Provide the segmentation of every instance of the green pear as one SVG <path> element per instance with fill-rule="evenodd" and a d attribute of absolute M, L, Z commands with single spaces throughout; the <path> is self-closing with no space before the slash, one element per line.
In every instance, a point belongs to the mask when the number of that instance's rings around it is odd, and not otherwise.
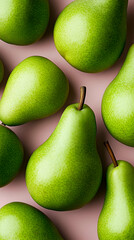
<path fill-rule="evenodd" d="M 53 63 L 49 60 L 43 57 L 37 56 L 33 56 L 24 60 L 18 65 L 15 68 L 10 75 L 5 88 L 2 98 L 0 102 L 0 119 L 4 124 L 12 126 L 22 124 L 32 120 L 37 119 L 43 118 L 53 114 L 59 110 L 64 104 L 67 98 L 69 90 L 69 86 L 68 81 L 65 76 L 63 72 Z"/>
<path fill-rule="evenodd" d="M 23 147 L 20 141 L 16 135 L 16 134 L 6 127 L 2 125 L 0 125 L 0 187 L 2 187 L 12 181 L 19 171 L 22 164 L 24 152 L 23 154 Z"/>
<path fill-rule="evenodd" d="M 53 224 L 48 218 L 47 216 L 42 213 L 42 212 L 31 206 L 27 204 L 19 202 L 13 202 L 6 205 L 0 209 L 0 239 L 3 240 L 63 240 L 59 233 Z"/>
<path fill-rule="evenodd" d="M 64 211 L 67 210 L 72 210 L 81 207 L 92 199 L 95 195 L 100 185 L 102 176 L 102 165 L 96 147 L 96 123 L 95 116 L 91 108 L 84 104 L 85 88 L 81 87 L 81 97 L 80 104 L 73 104 L 67 107 L 62 116 L 55 130 L 45 143 L 42 144 L 32 155 L 28 163 L 26 171 L 26 182 L 29 192 L 34 200 L 40 205 L 46 208 L 51 209 Z"/>
<path fill-rule="evenodd" d="M 4 67 L 2 61 L 0 59 L 0 84 L 3 79 L 4 75 Z"/>
<path fill-rule="evenodd" d="M 0 0 L 0 39 L 8 43 L 19 45 L 25 45 L 30 44 L 40 39 L 44 34 L 46 30 L 48 24 L 49 18 L 49 5 L 48 0 L 33 0 L 35 1 L 27 0 L 22 0 L 24 1 L 16 0 Z"/>
<path fill-rule="evenodd" d="M 56 47 L 59 52 L 71 65 L 80 70 L 86 72 L 98 72 L 106 69 L 113 65 L 120 56 L 123 50 L 125 43 L 126 39 L 127 25 L 127 10 L 128 0 L 75 0 L 65 8 L 59 16 L 56 22 L 54 30 L 54 39 Z"/>
<path fill-rule="evenodd" d="M 107 187 L 105 199 L 104 203 L 103 208 L 99 217 L 98 224 L 98 234 L 99 240 L 133 240 L 134 238 L 134 182 L 134 167 L 129 163 L 125 161 L 119 160 L 121 161 L 116 161 L 115 157 L 110 147 L 109 143 L 106 143 L 107 148 L 112 158 L 114 164 L 112 164 L 108 167 L 106 180 L 107 182 Z"/>
<path fill-rule="evenodd" d="M 102 114 L 104 122 L 108 130 L 111 134 L 114 137 L 119 141 L 129 146 L 133 146 L 134 147 L 134 97 L 134 43 L 130 48 L 125 61 L 120 71 L 116 77 L 110 84 L 107 88 L 104 94 L 102 101 Z"/>

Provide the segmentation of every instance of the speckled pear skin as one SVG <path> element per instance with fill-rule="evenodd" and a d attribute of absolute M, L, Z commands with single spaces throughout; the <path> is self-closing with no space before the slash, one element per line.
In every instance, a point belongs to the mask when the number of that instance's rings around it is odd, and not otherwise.
<path fill-rule="evenodd" d="M 134 238 L 134 189 L 133 185 L 134 181 L 134 169 L 132 165 L 125 161 L 118 161 L 118 167 L 114 168 L 112 163 L 108 168 L 107 175 L 107 188 L 106 195 L 103 208 L 100 215 L 98 222 L 98 234 L 99 240 L 133 240 Z"/>
<path fill-rule="evenodd" d="M 2 61 L 0 59 L 0 84 L 2 82 L 4 75 L 4 67 Z"/>
<path fill-rule="evenodd" d="M 53 114 L 59 110 L 64 104 L 67 98 L 69 90 L 69 86 L 68 81 L 65 76 L 63 72 L 52 62 L 44 57 L 37 56 L 33 56 L 24 60 L 18 65 L 15 68 L 10 75 L 5 88 L 2 98 L 0 102 L 0 120 L 5 124 L 10 126 L 19 125 L 28 122 L 32 120 L 43 118 Z"/>
<path fill-rule="evenodd" d="M 63 240 L 63 238 L 62 238 L 53 224 L 48 218 L 48 217 L 41 212 L 35 208 L 29 205 L 19 202 L 13 202 L 6 205 L 0 209 L 0 239 L 3 240 Z"/>
<path fill-rule="evenodd" d="M 54 39 L 56 47 L 59 52 L 71 65 L 80 70 L 86 72 L 98 72 L 106 69 L 113 65 L 120 56 L 123 50 L 125 43 L 126 39 L 127 21 L 126 22 L 127 14 L 127 8 L 128 0 L 76 0 L 70 4 L 62 11 L 57 20 L 55 25 L 54 32 Z"/>
<path fill-rule="evenodd" d="M 110 84 L 105 91 L 102 101 L 102 114 L 104 122 L 108 130 L 111 134 L 114 137 L 119 141 L 129 146 L 130 146 L 134 147 L 134 93 L 134 43 L 130 48 L 125 61 L 119 73 L 116 77 Z"/>
<path fill-rule="evenodd" d="M 32 43 L 40 39 L 44 34 L 46 30 L 48 24 L 49 18 L 49 5 L 48 0 L 33 0 L 35 1 L 27 0 L 22 0 L 24 1 L 16 0 L 0 0 L 0 39 L 6 42 L 11 44 L 22 45 L 27 45 Z"/>
<path fill-rule="evenodd" d="M 77 110 L 78 104 L 72 104 L 66 108 L 55 130 L 45 143 L 42 144 L 32 155 L 28 163 L 26 171 L 26 182 L 29 192 L 34 200 L 40 205 L 46 208 L 51 209 L 64 211 L 79 208 L 90 201 L 95 195 L 100 185 L 102 176 L 102 168 L 100 159 L 96 147 L 96 123 L 93 111 L 85 104 L 81 111 Z"/>
<path fill-rule="evenodd" d="M 23 154 L 24 156 L 23 148 L 22 144 L 16 134 L 6 127 L 1 125 L 0 126 L 0 187 L 2 187 L 4 186 L 13 180 L 19 171 L 23 161 Z"/>

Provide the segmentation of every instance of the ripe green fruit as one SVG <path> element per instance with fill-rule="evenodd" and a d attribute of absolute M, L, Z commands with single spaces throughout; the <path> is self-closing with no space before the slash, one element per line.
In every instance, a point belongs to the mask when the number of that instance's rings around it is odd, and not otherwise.
<path fill-rule="evenodd" d="M 127 8 L 128 0 L 75 0 L 65 8 L 59 16 L 56 22 L 54 30 L 54 39 L 56 47 L 59 52 L 71 65 L 80 70 L 86 72 L 98 72 L 108 68 L 113 65 L 120 56 L 123 50 L 125 44 L 126 38 L 127 23 L 126 19 L 127 15 Z"/>
<path fill-rule="evenodd" d="M 0 59 L 0 84 L 3 79 L 4 75 L 4 67 L 2 61 Z"/>
<path fill-rule="evenodd" d="M 124 63 L 120 71 L 116 77 L 110 84 L 107 88 L 104 94 L 102 101 L 102 114 L 104 122 L 108 130 L 111 134 L 114 137 L 121 142 L 127 145 L 132 146 L 134 147 L 134 93 L 134 43 L 130 48 L 128 54 Z"/>
<path fill-rule="evenodd" d="M 6 205 L 0 209 L 0 239 L 3 240 L 63 240 L 63 238 L 62 238 L 53 224 L 48 218 L 48 217 L 41 212 L 35 208 L 29 205 L 23 203 L 17 202 L 13 202 Z"/>
<path fill-rule="evenodd" d="M 43 118 L 53 114 L 59 110 L 64 104 L 67 98 L 69 90 L 69 85 L 67 80 L 63 72 L 53 63 L 49 60 L 43 57 L 37 56 L 32 56 L 22 61 L 19 65 L 15 67 L 8 79 L 2 98 L 0 102 L 0 119 L 4 124 L 9 125 L 19 125 L 35 119 Z"/>
<path fill-rule="evenodd" d="M 98 222 L 98 234 L 99 240 L 133 240 L 134 238 L 134 182 L 134 167 L 129 163 L 125 161 L 116 161 L 116 160 L 113 154 L 109 148 L 109 150 L 111 155 L 114 162 L 114 166 L 112 163 L 108 168 L 107 173 L 107 187 L 105 199 L 102 211 L 101 212 Z"/>
<path fill-rule="evenodd" d="M 16 0 L 0 0 L 0 39 L 8 43 L 19 45 L 25 45 L 30 44 L 36 41 L 42 37 L 46 30 L 48 24 L 49 18 L 49 5 L 48 0 L 33 0 L 35 1 L 27 0 L 22 0 L 24 1 Z"/>
<path fill-rule="evenodd" d="M 32 155 L 28 163 L 26 171 L 26 183 L 29 191 L 33 199 L 42 206 L 49 209 L 60 210 L 70 210 L 78 208 L 89 202 L 95 195 L 100 185 L 102 176 L 102 168 L 100 159 L 96 147 L 96 125 L 95 116 L 91 108 L 86 105 L 83 105 L 85 92 L 85 88 L 81 88 L 81 99 L 80 104 L 73 104 L 67 107 L 62 116 L 56 128 L 48 140 L 39 147 Z"/>
<path fill-rule="evenodd" d="M 0 125 L 0 187 L 2 187 L 12 181 L 19 171 L 22 164 L 24 152 L 23 154 L 23 148 L 21 143 L 16 134 L 11 131 L 11 130 L 4 126 Z"/>

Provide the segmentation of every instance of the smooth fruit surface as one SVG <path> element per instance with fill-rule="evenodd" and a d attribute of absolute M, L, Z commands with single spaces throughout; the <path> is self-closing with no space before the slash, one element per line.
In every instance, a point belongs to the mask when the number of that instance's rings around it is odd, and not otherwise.
<path fill-rule="evenodd" d="M 25 45 L 30 44 L 36 41 L 42 37 L 46 30 L 48 24 L 49 18 L 49 7 L 48 0 L 25 0 L 21 1 L 17 0 L 0 0 L 0 39 L 8 43 L 19 45 Z"/>
<path fill-rule="evenodd" d="M 9 125 L 19 125 L 35 119 L 43 118 L 53 114 L 59 110 L 64 104 L 67 98 L 69 90 L 69 86 L 68 81 L 65 76 L 63 72 L 53 63 L 49 60 L 43 57 L 37 56 L 33 56 L 24 60 L 18 65 L 15 68 L 10 75 L 5 88 L 2 98 L 0 102 L 0 119 L 4 124 Z"/>
<path fill-rule="evenodd" d="M 24 152 L 23 154 L 23 148 L 21 143 L 16 134 L 11 131 L 11 130 L 4 126 L 0 125 L 0 187 L 2 187 L 12 181 L 20 169 L 20 168 L 22 164 Z"/>
<path fill-rule="evenodd" d="M 4 75 L 4 67 L 2 61 L 0 59 L 0 84 L 3 79 Z"/>
<path fill-rule="evenodd" d="M 121 54 L 125 44 L 126 39 L 126 35 L 127 25 L 126 26 L 127 7 L 128 1 L 126 0 L 77 0 L 68 5 L 61 13 L 58 18 L 55 25 L 54 32 L 54 39 L 56 47 L 59 52 L 71 65 L 80 70 L 86 72 L 98 72 L 108 68 L 114 64 Z"/>
<path fill-rule="evenodd" d="M 125 61 L 120 71 L 116 77 L 110 84 L 105 91 L 102 101 L 102 114 L 104 122 L 111 135 L 121 142 L 127 145 L 132 146 L 134 147 L 134 93 L 134 43 L 130 48 Z"/>
<path fill-rule="evenodd" d="M 41 212 L 35 208 L 29 205 L 22 203 L 18 202 L 14 202 L 9 204 L 8 204 L 1 208 L 0 211 L 0 239 L 3 240 L 55 240 L 63 240 L 53 224 L 52 223 L 48 218 L 48 217 Z"/>
<path fill-rule="evenodd" d="M 119 166 L 115 167 L 114 167 L 112 163 L 108 168 L 107 173 L 107 188 L 105 200 L 104 205 L 99 218 L 98 225 L 98 232 L 99 240 L 133 240 L 134 238 L 134 227 L 133 229 L 134 223 L 134 189 L 133 185 L 134 181 L 134 168 L 132 165 L 125 161 L 117 161 Z"/>
<path fill-rule="evenodd" d="M 84 105 L 82 110 L 78 111 L 78 104 L 72 104 L 66 108 L 56 128 L 48 140 L 39 147 L 32 155 L 28 163 L 26 171 L 26 183 L 29 191 L 32 197 L 37 203 L 46 208 L 58 210 L 70 210 L 78 208 L 89 202 L 95 195 L 101 183 L 102 171 L 101 161 L 96 148 L 96 123 L 93 111 L 86 105 Z"/>

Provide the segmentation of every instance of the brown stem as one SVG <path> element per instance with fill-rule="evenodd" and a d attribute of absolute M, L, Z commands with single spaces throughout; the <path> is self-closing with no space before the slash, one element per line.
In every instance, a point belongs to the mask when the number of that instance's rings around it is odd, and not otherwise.
<path fill-rule="evenodd" d="M 114 154 L 112 149 L 108 141 L 104 143 L 104 144 L 108 151 L 109 155 L 110 155 L 114 165 L 114 167 L 117 167 L 118 165 L 117 161 Z"/>
<path fill-rule="evenodd" d="M 80 100 L 78 108 L 78 110 L 82 110 L 83 108 L 84 103 L 86 95 L 86 87 L 84 86 L 83 85 L 80 89 Z"/>
<path fill-rule="evenodd" d="M 6 123 L 5 125 L 2 121 L 0 125 L 5 126 L 6 126 Z"/>

